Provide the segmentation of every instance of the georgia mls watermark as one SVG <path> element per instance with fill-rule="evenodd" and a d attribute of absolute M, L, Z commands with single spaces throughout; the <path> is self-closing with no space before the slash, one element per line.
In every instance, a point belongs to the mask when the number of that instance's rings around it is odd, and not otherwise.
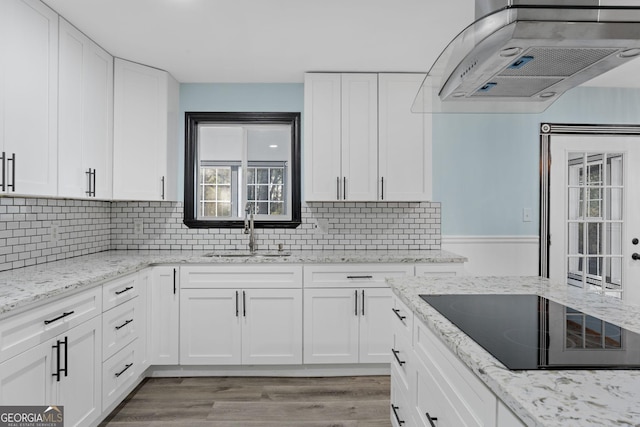
<path fill-rule="evenodd" d="M 63 406 L 0 406 L 0 427 L 64 427 L 64 415 Z"/>

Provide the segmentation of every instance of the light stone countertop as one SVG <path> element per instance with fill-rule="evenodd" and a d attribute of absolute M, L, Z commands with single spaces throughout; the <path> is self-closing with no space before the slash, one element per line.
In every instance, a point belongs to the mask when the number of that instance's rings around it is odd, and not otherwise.
<path fill-rule="evenodd" d="M 212 264 L 305 264 L 328 263 L 460 263 L 465 262 L 466 258 L 449 252 L 436 250 L 412 251 L 355 251 L 304 251 L 286 252 L 290 256 L 278 257 L 228 257 L 206 256 L 212 254 L 235 254 L 239 252 L 225 251 L 108 251 L 4 272 L 0 272 L 0 318 L 8 316 L 56 298 L 72 294 L 126 274 L 132 273 L 151 265 Z"/>
<path fill-rule="evenodd" d="M 552 283 L 546 279 L 535 277 L 417 277 L 388 279 L 393 292 L 414 311 L 416 318 L 424 323 L 517 415 L 529 426 L 640 426 L 640 370 L 544 370 L 510 371 L 496 359 L 419 297 L 420 294 L 537 294 L 636 332 L 640 332 L 640 307 L 624 303 L 616 298 L 585 292 L 580 289 Z"/>

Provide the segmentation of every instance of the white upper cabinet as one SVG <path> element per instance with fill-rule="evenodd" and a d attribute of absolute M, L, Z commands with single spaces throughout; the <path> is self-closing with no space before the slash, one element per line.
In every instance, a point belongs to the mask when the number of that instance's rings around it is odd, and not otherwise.
<path fill-rule="evenodd" d="M 424 78 L 423 74 L 384 73 L 378 75 L 379 91 L 379 157 L 380 199 L 387 201 L 422 201 L 431 200 L 432 192 L 431 155 L 431 115 L 412 113 L 411 108 L 415 97 Z"/>
<path fill-rule="evenodd" d="M 113 57 L 106 52 L 61 17 L 59 32 L 59 140 L 58 196 L 69 197 L 110 199 L 112 194 L 113 66 Z"/>
<path fill-rule="evenodd" d="M 377 198 L 376 180 L 377 176 L 377 74 L 361 74 L 313 73 L 305 76 L 305 151 L 306 159 L 305 168 L 307 175 L 305 193 L 306 200 L 348 200 L 352 201 L 373 200 Z"/>
<path fill-rule="evenodd" d="M 342 200 L 361 201 L 375 200 L 377 196 L 376 180 L 377 176 L 377 150 L 378 138 L 377 129 L 378 125 L 377 100 L 377 74 L 357 74 L 342 74 L 342 89 L 341 93 L 342 107 L 342 162 Z"/>
<path fill-rule="evenodd" d="M 117 200 L 177 200 L 177 146 L 178 83 L 167 72 L 135 63 L 115 58 L 114 91 L 113 198 Z"/>
<path fill-rule="evenodd" d="M 411 106 L 424 77 L 420 74 L 396 73 L 307 73 L 305 77 L 305 201 L 425 201 L 431 199 L 431 139 L 430 116 L 411 113 Z"/>
<path fill-rule="evenodd" d="M 57 125 L 58 81 L 58 15 L 38 0 L 1 0 L 0 5 L 0 154 L 4 153 L 0 168 L 4 173 L 0 180 L 0 192 L 16 194 L 55 196 L 57 192 Z"/>
<path fill-rule="evenodd" d="M 304 175 L 305 188 L 303 197 L 308 201 L 337 200 L 341 199 L 341 128 L 341 75 L 337 73 L 314 73 L 305 75 L 304 94 L 304 110 L 305 114 L 304 133 L 304 150 L 305 154 Z"/>

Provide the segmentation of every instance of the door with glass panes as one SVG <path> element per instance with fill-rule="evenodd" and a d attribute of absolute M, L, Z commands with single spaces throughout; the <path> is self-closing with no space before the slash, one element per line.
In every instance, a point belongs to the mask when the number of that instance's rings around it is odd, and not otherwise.
<path fill-rule="evenodd" d="M 640 303 L 640 243 L 640 200 L 639 187 L 640 171 L 636 168 L 640 163 L 640 136 L 583 135 L 553 135 L 550 146 L 551 159 L 549 193 L 549 276 L 552 280 L 564 282 L 568 285 L 619 297 L 631 302 Z"/>

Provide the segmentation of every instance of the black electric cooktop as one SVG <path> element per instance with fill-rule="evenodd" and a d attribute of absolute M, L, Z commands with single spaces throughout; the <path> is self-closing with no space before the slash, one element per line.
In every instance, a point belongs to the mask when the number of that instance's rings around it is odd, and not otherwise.
<path fill-rule="evenodd" d="M 419 295 L 428 303 L 507 367 L 512 370 L 554 369 L 640 369 L 640 334 L 636 333 L 542 297 L 530 295 L 447 294 L 443 295 Z"/>

